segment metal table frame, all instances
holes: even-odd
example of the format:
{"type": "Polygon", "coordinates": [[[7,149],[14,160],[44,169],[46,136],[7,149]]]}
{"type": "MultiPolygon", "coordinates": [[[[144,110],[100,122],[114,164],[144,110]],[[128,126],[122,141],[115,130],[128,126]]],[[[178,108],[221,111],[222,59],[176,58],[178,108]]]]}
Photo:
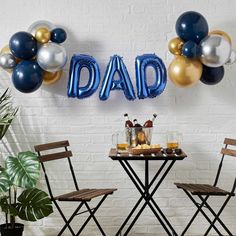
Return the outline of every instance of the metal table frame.
{"type": "Polygon", "coordinates": [[[186,156],[185,152],[181,156],[165,155],[164,157],[162,153],[154,155],[136,156],[131,156],[128,154],[116,154],[112,149],[109,156],[114,160],[118,160],[121,165],[135,186],[139,192],[141,196],[121,226],[115,236],[123,235],[124,236],[128,235],[128,234],[144,210],[148,205],[160,223],[167,234],[168,235],[178,235],[173,227],[165,215],[156,202],[153,198],[154,195],[169,172],[177,160],[183,160],[186,156]],[[144,161],[145,165],[145,176],[144,181],[141,180],[129,162],[129,161],[140,160],[144,161]],[[150,179],[149,172],[149,162],[155,160],[163,160],[162,164],[156,172],[152,179],[150,179]],[[143,201],[145,201],[134,217],[134,218],[124,233],[122,231],[143,201]],[[151,191],[151,186],[153,188],[151,191]]]}

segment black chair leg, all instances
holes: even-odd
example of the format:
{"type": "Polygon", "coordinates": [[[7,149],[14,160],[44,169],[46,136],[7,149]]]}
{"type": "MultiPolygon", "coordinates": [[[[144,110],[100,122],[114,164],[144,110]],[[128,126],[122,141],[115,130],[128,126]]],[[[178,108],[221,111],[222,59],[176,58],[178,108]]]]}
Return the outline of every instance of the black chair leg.
{"type": "Polygon", "coordinates": [[[103,236],[105,236],[105,233],[97,220],[94,214],[94,211],[92,211],[87,203],[85,203],[86,206],[89,212],[96,224],[100,231],[103,236]]]}
{"type": "Polygon", "coordinates": [[[223,236],[218,229],[214,224],[212,225],[212,222],[205,212],[201,209],[203,208],[200,208],[198,204],[191,195],[188,191],[184,190],[184,191],[187,195],[192,201],[194,204],[199,210],[203,215],[208,222],[209,222],[217,233],[218,235],[223,236]]]}
{"type": "MultiPolygon", "coordinates": [[[[223,211],[229,201],[231,197],[232,196],[228,196],[225,201],[224,203],[217,214],[214,211],[209,205],[207,202],[205,204],[206,206],[213,215],[215,217],[211,224],[205,233],[204,236],[208,235],[208,234],[213,226],[216,222],[217,220],[223,228],[224,228],[228,235],[233,236],[233,235],[230,231],[225,225],[221,219],[219,217],[223,211]]],[[[198,197],[202,200],[203,199],[202,196],[200,196],[198,197]]]]}
{"type": "MultiPolygon", "coordinates": [[[[73,236],[75,236],[75,234],[73,230],[69,224],[67,226],[67,222],[68,222],[62,211],[56,201],[55,200],[53,201],[62,218],[70,231],[73,236]]],[[[58,236],[62,235],[60,234],[58,234],[58,236]]]]}
{"type": "MultiPolygon", "coordinates": [[[[94,214],[89,213],[91,214],[89,216],[81,227],[76,235],[76,236],[80,235],[80,234],[88,223],[93,216],[104,201],[107,197],[109,195],[104,195],[103,197],[94,209],[92,213],[94,214]]],[[[89,209],[91,210],[90,207],[89,209]]],[[[103,235],[105,235],[104,233],[103,235]]],[[[96,224],[96,221],[95,222],[96,224]]]]}
{"type": "Polygon", "coordinates": [[[83,202],[80,203],[80,204],[71,216],[67,221],[66,223],[59,233],[58,236],[61,236],[62,234],[66,229],[69,225],[73,219],[77,214],[83,205],[83,202]]]}
{"type": "Polygon", "coordinates": [[[203,202],[202,200],[202,202],[197,210],[187,225],[181,234],[181,236],[184,236],[187,231],[199,213],[200,211],[200,209],[204,206],[205,200],[206,202],[209,197],[209,194],[204,200],[203,202]]]}

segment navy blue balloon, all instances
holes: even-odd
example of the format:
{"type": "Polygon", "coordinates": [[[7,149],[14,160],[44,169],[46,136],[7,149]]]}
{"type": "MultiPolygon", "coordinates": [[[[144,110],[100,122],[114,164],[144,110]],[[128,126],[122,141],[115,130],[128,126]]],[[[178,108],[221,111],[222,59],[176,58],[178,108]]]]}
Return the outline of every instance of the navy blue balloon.
{"type": "Polygon", "coordinates": [[[82,99],[91,96],[97,89],[99,85],[100,81],[100,72],[99,67],[95,59],[92,56],[80,54],[78,55],[74,55],[71,59],[69,77],[68,88],[67,93],[68,97],[76,97],[80,99],[82,99]],[[81,72],[82,68],[87,68],[89,73],[89,77],[87,85],[82,87],[80,86],[81,76],[81,72]]]}
{"type": "Polygon", "coordinates": [[[164,90],[166,86],[167,82],[167,75],[166,68],[162,60],[154,54],[144,54],[144,55],[136,57],[135,65],[136,73],[136,81],[138,97],[140,99],[144,99],[148,97],[153,98],[161,94],[164,90]],[[146,73],[147,67],[151,67],[150,66],[154,69],[156,77],[155,78],[155,82],[153,85],[149,86],[148,87],[147,82],[146,73]]]}
{"type": "Polygon", "coordinates": [[[14,34],[10,39],[9,43],[9,47],[11,51],[14,56],[21,59],[26,60],[30,59],[36,56],[37,52],[37,41],[30,33],[22,31],[14,34]]]}
{"type": "Polygon", "coordinates": [[[136,98],[135,95],[132,83],[130,79],[130,77],[126,67],[121,57],[117,55],[113,55],[115,56],[112,56],[109,63],[108,63],[103,82],[101,88],[99,96],[100,100],[107,100],[109,96],[111,90],[123,90],[123,91],[125,95],[128,100],[133,100],[136,98]],[[114,78],[116,73],[118,73],[120,79],[119,80],[115,80],[114,78]]]}
{"type": "Polygon", "coordinates": [[[223,66],[217,67],[210,67],[203,65],[203,70],[202,75],[200,81],[204,83],[205,84],[209,85],[213,85],[217,84],[223,79],[224,75],[224,68],[223,66]]]}
{"type": "Polygon", "coordinates": [[[199,56],[200,56],[201,52],[201,51],[200,47],[194,42],[192,41],[188,41],[185,43],[184,44],[182,48],[182,53],[185,57],[190,58],[195,58],[199,56]]]}
{"type": "Polygon", "coordinates": [[[60,28],[56,28],[52,30],[51,33],[51,41],[57,43],[62,43],[66,40],[67,36],[66,31],[64,29],[60,28]]]}
{"type": "Polygon", "coordinates": [[[177,34],[180,38],[186,42],[187,41],[193,41],[196,43],[200,43],[200,41],[208,35],[208,24],[205,18],[200,13],[192,11],[189,11],[184,13],[177,19],[176,26],[175,26],[177,34]]]}
{"type": "Polygon", "coordinates": [[[24,93],[30,93],[36,91],[41,85],[43,81],[43,71],[36,61],[22,61],[13,69],[12,78],[13,83],[16,89],[24,93]]]}

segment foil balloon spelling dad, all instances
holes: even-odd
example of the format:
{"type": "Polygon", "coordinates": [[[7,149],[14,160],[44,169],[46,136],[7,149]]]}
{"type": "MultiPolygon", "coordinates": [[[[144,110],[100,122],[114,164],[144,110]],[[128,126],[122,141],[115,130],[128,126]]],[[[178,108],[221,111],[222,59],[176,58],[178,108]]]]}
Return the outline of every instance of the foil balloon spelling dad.
{"type": "Polygon", "coordinates": [[[139,99],[143,99],[149,97],[149,98],[153,98],[161,94],[164,90],[166,86],[167,80],[167,75],[166,68],[164,64],[161,59],[154,54],[144,54],[144,55],[136,57],[135,65],[136,69],[136,76],[137,92],[139,99]],[[155,82],[152,86],[148,86],[147,81],[147,68],[151,66],[154,70],[155,74],[155,82]]]}
{"type": "Polygon", "coordinates": [[[135,95],[132,83],[130,79],[130,77],[126,67],[121,57],[117,55],[115,55],[111,57],[105,73],[104,78],[99,96],[100,100],[107,100],[109,96],[111,90],[123,90],[126,98],[129,100],[133,100],[136,98],[135,95]],[[117,72],[119,76],[119,80],[115,80],[114,77],[117,72]]]}
{"type": "Polygon", "coordinates": [[[69,79],[68,86],[68,91],[67,93],[68,97],[76,97],[81,99],[84,98],[91,96],[97,89],[99,85],[100,81],[100,72],[99,67],[96,61],[92,56],[85,55],[79,54],[81,55],[74,55],[71,60],[70,65],[69,79]],[[89,73],[89,77],[88,82],[86,86],[80,86],[81,78],[81,71],[84,67],[85,68],[87,69],[89,73]]]}
{"type": "Polygon", "coordinates": [[[35,91],[40,87],[43,82],[46,85],[52,84],[56,82],[61,78],[62,70],[66,63],[67,59],[65,48],[60,44],[65,41],[67,36],[65,30],[58,28],[50,22],[46,21],[37,21],[32,24],[27,31],[20,31],[12,35],[9,41],[9,45],[3,47],[0,53],[0,67],[4,69],[8,72],[12,73],[12,81],[15,88],[21,92],[26,93],[30,93],[35,91]]]}
{"type": "Polygon", "coordinates": [[[224,65],[228,65],[233,64],[236,60],[236,54],[234,50],[232,50],[231,39],[227,33],[221,30],[214,30],[209,32],[209,29],[207,21],[204,16],[197,12],[192,11],[188,11],[179,16],[176,22],[175,29],[178,37],[170,40],[168,47],[170,52],[176,56],[172,63],[170,65],[168,71],[169,77],[174,84],[179,87],[187,87],[195,85],[200,81],[208,85],[214,85],[222,81],[224,74],[224,65]]]}
{"type": "MultiPolygon", "coordinates": [[[[153,98],[161,94],[164,90],[167,82],[166,73],[166,69],[164,64],[161,59],[154,54],[145,54],[136,58],[135,66],[136,72],[136,82],[138,94],[139,99],[149,98],[153,98]],[[149,87],[147,83],[147,78],[146,71],[148,66],[153,67],[155,74],[155,83],[149,87]]],[[[98,88],[100,80],[100,72],[99,67],[96,61],[93,57],[86,55],[80,55],[74,55],[71,60],[68,87],[68,91],[67,93],[68,97],[76,97],[82,99],[90,96],[95,93],[98,88]],[[80,84],[82,79],[81,76],[81,72],[82,68],[87,68],[89,75],[88,81],[86,86],[81,87],[80,84]]],[[[111,91],[114,90],[122,90],[126,98],[130,101],[136,99],[136,97],[132,83],[129,74],[125,65],[121,57],[117,55],[113,55],[110,60],[107,66],[101,87],[99,94],[100,100],[104,101],[108,99],[111,91]],[[117,73],[118,75],[118,80],[114,78],[117,73]]]]}

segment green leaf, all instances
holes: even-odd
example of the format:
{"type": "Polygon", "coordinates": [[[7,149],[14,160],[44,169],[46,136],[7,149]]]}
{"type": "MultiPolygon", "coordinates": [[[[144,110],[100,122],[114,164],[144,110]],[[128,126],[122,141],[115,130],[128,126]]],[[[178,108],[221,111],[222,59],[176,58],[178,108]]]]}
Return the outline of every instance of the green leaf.
{"type": "Polygon", "coordinates": [[[16,114],[18,110],[18,108],[14,108],[12,105],[12,97],[8,89],[6,89],[4,93],[0,96],[0,140],[2,139],[9,127],[16,114]]]}
{"type": "Polygon", "coordinates": [[[16,156],[18,157],[11,157],[11,156],[6,159],[5,165],[6,171],[10,178],[10,181],[15,185],[19,187],[26,188],[31,188],[35,187],[36,183],[38,180],[40,176],[40,164],[37,155],[32,152],[29,151],[25,152],[21,152],[16,156]]]}
{"type": "Polygon", "coordinates": [[[2,170],[0,173],[0,195],[3,194],[8,191],[11,185],[11,182],[8,175],[5,170],[2,170]]]}
{"type": "Polygon", "coordinates": [[[17,204],[16,209],[17,209],[19,213],[18,215],[21,219],[29,221],[35,221],[51,214],[53,211],[52,203],[48,195],[48,194],[43,191],[36,188],[31,188],[33,189],[28,189],[22,192],[22,193],[18,198],[19,203],[17,204]]]}

